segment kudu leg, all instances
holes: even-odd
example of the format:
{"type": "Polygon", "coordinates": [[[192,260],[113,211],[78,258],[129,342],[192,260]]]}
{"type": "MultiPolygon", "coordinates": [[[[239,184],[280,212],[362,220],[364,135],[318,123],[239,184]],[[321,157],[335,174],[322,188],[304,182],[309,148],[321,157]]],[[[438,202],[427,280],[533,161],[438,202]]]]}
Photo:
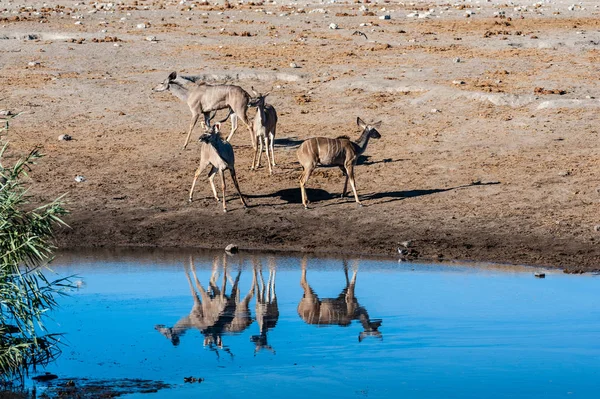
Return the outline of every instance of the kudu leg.
{"type": "Polygon", "coordinates": [[[260,166],[261,158],[262,158],[263,146],[264,136],[261,134],[257,136],[257,148],[258,158],[256,168],[257,170],[260,166]]]}
{"type": "Polygon", "coordinates": [[[260,136],[256,135],[254,141],[255,141],[254,146],[254,154],[252,163],[251,170],[256,170],[258,169],[258,165],[256,163],[257,158],[259,159],[259,163],[260,163],[259,152],[258,148],[259,148],[258,144],[256,142],[260,140],[260,136]]]}
{"type": "Polygon", "coordinates": [[[207,166],[208,162],[201,160],[201,162],[198,168],[195,173],[192,185],[190,190],[189,197],[189,202],[193,202],[193,192],[198,178],[201,173],[205,168],[207,166]]]}
{"type": "Polygon", "coordinates": [[[244,208],[248,207],[247,206],[247,205],[239,187],[239,185],[236,174],[234,169],[232,168],[233,169],[229,169],[233,182],[234,186],[236,189],[239,195],[244,208]]]}
{"type": "Polygon", "coordinates": [[[231,139],[236,130],[237,130],[238,124],[237,119],[238,121],[238,117],[236,113],[232,113],[231,116],[231,131],[226,141],[230,142],[231,139]]]}
{"type": "Polygon", "coordinates": [[[356,203],[360,206],[362,206],[361,202],[359,200],[355,184],[354,175],[354,166],[355,165],[351,164],[346,166],[346,169],[350,183],[351,186],[353,191],[356,203]]]}
{"type": "Polygon", "coordinates": [[[224,172],[223,170],[219,170],[219,173],[221,178],[222,188],[223,206],[223,212],[227,212],[226,206],[226,202],[225,195],[226,185],[224,176],[224,172]]]}
{"type": "Polygon", "coordinates": [[[269,134],[267,133],[264,138],[265,144],[265,149],[268,166],[270,175],[274,174],[273,173],[273,171],[271,161],[269,154],[269,149],[270,143],[269,138],[269,134]]]}
{"type": "Polygon", "coordinates": [[[273,127],[272,133],[270,135],[270,141],[271,153],[271,157],[272,165],[275,166],[274,153],[273,149],[274,145],[274,138],[276,134],[276,127],[273,127]]]}
{"type": "Polygon", "coordinates": [[[340,168],[342,172],[345,177],[345,181],[343,191],[341,195],[341,199],[345,197],[347,192],[348,176],[344,167],[342,166],[340,166],[340,168]]]}
{"type": "Polygon", "coordinates": [[[305,186],[314,168],[314,166],[310,167],[304,167],[304,170],[303,174],[300,179],[300,185],[302,198],[302,202],[306,210],[307,208],[308,210],[308,201],[305,186]]]}
{"type": "Polygon", "coordinates": [[[194,114],[192,117],[190,124],[189,129],[183,148],[184,149],[187,147],[191,134],[198,120],[199,116],[199,114],[194,114]]]}
{"type": "Polygon", "coordinates": [[[217,171],[217,169],[213,167],[209,173],[209,180],[213,194],[213,195],[217,202],[221,201],[220,200],[217,194],[216,188],[215,186],[214,179],[216,175],[217,171]]]}

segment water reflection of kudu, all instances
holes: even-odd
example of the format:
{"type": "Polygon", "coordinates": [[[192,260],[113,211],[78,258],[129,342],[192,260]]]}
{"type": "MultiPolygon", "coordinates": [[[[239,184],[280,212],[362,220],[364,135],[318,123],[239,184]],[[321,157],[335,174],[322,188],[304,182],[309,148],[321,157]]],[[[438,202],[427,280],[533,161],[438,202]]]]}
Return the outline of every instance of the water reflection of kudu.
{"type": "Polygon", "coordinates": [[[255,354],[263,348],[275,353],[274,349],[267,343],[267,335],[268,331],[276,326],[279,317],[279,313],[276,293],[275,288],[276,266],[273,258],[269,258],[269,272],[267,286],[265,283],[262,271],[262,266],[260,262],[253,258],[254,274],[254,278],[256,293],[256,306],[255,310],[257,323],[259,326],[259,335],[255,335],[251,336],[251,341],[255,343],[255,354]]]}
{"type": "Polygon", "coordinates": [[[326,298],[320,299],[308,283],[306,275],[307,260],[305,256],[302,261],[301,285],[305,293],[298,306],[298,315],[308,324],[321,325],[337,325],[345,327],[350,325],[353,320],[359,320],[363,327],[363,331],[358,335],[359,342],[368,336],[382,337],[381,332],[377,331],[382,322],[380,319],[371,320],[365,308],[361,306],[355,296],[355,289],[358,266],[353,267],[353,273],[351,281],[348,275],[348,266],[346,261],[343,262],[346,285],[337,298],[326,298]]]}
{"type": "Polygon", "coordinates": [[[182,318],[172,327],[167,327],[163,325],[158,325],[154,328],[169,339],[175,345],[179,345],[180,337],[184,335],[187,330],[194,328],[200,330],[204,337],[204,344],[212,349],[223,348],[222,333],[237,333],[246,329],[252,322],[249,308],[249,304],[254,294],[254,280],[251,289],[241,301],[238,286],[241,274],[240,268],[233,282],[227,271],[226,256],[223,255],[223,273],[222,284],[219,289],[217,281],[219,277],[219,260],[217,256],[213,260],[213,268],[207,291],[202,285],[197,277],[192,257],[189,264],[184,268],[194,303],[189,315],[182,318]],[[230,295],[226,295],[228,276],[232,287],[230,295]],[[192,275],[197,290],[195,290],[192,280],[192,275]]]}

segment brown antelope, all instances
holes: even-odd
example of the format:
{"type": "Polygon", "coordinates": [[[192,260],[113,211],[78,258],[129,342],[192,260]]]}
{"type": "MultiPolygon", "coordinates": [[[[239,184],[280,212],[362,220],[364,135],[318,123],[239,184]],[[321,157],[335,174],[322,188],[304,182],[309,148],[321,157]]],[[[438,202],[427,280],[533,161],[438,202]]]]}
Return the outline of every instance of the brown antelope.
{"type": "Polygon", "coordinates": [[[304,141],[297,150],[297,157],[304,170],[300,180],[300,184],[303,206],[308,209],[308,202],[305,187],[310,175],[317,165],[328,166],[339,166],[343,173],[346,177],[342,194],[342,198],[346,196],[348,180],[350,182],[357,205],[361,205],[356,190],[354,176],[354,168],[359,157],[366,149],[370,138],[378,139],[382,136],[376,129],[380,127],[381,121],[369,125],[365,123],[359,118],[357,118],[357,125],[364,131],[356,142],[351,141],[347,136],[343,136],[333,139],[322,137],[311,138],[304,141]]]}
{"type": "Polygon", "coordinates": [[[215,200],[219,203],[219,199],[214,182],[214,178],[217,172],[220,174],[222,186],[223,206],[223,211],[227,213],[225,194],[225,186],[224,170],[229,170],[235,187],[241,199],[242,203],[245,209],[247,205],[240,190],[234,167],[234,153],[231,144],[221,138],[219,132],[220,128],[220,124],[218,123],[209,129],[209,133],[204,134],[200,137],[201,145],[200,153],[201,157],[199,166],[195,173],[194,178],[189,195],[189,202],[193,202],[193,193],[197,179],[204,169],[210,164],[211,168],[209,175],[209,179],[215,200]]]}
{"type": "Polygon", "coordinates": [[[263,141],[265,144],[265,148],[267,160],[269,168],[269,173],[272,175],[275,164],[273,148],[274,144],[274,138],[276,134],[276,127],[278,119],[275,108],[271,105],[265,103],[265,98],[271,93],[262,94],[255,91],[252,86],[252,91],[255,97],[253,103],[257,106],[257,110],[253,124],[253,128],[255,140],[254,147],[254,155],[251,170],[259,169],[262,153],[263,141]],[[269,159],[269,149],[271,153],[269,159]],[[258,160],[256,161],[258,153],[258,160]]]}
{"type": "Polygon", "coordinates": [[[337,298],[326,298],[320,299],[307,282],[306,271],[307,261],[305,256],[302,260],[302,267],[301,284],[304,294],[297,308],[299,316],[308,324],[312,324],[320,326],[329,325],[349,326],[353,320],[359,320],[363,327],[363,331],[359,334],[359,341],[361,341],[367,336],[375,336],[381,339],[381,333],[377,330],[381,324],[381,320],[371,320],[365,308],[359,305],[358,301],[355,296],[355,290],[357,271],[354,267],[352,279],[349,281],[347,264],[344,260],[344,270],[346,285],[337,298]]]}
{"type": "Polygon", "coordinates": [[[192,116],[187,136],[182,149],[186,149],[191,134],[201,113],[204,119],[202,122],[206,127],[210,127],[210,112],[230,108],[232,129],[227,139],[229,142],[237,128],[237,122],[238,116],[247,127],[250,133],[252,143],[254,146],[254,139],[247,115],[247,110],[250,100],[250,95],[239,86],[223,84],[219,85],[212,85],[201,82],[197,83],[190,79],[183,76],[177,76],[177,72],[173,72],[161,83],[152,89],[154,92],[169,91],[178,98],[187,103],[190,109],[192,116]]]}
{"type": "Polygon", "coordinates": [[[212,272],[208,287],[204,289],[197,276],[192,257],[185,269],[186,276],[194,303],[192,309],[188,315],[182,318],[172,327],[167,327],[163,325],[158,325],[154,328],[171,341],[174,346],[179,345],[181,337],[190,329],[194,328],[200,331],[204,338],[203,344],[213,349],[223,348],[222,337],[223,333],[239,333],[246,329],[253,322],[247,306],[254,293],[254,281],[251,289],[242,302],[239,301],[239,284],[241,269],[232,283],[231,293],[227,296],[227,271],[226,256],[223,260],[223,278],[221,288],[218,287],[219,270],[218,257],[214,258],[212,272]]]}
{"type": "Polygon", "coordinates": [[[254,265],[254,277],[256,293],[256,309],[255,307],[256,320],[259,327],[259,335],[255,335],[251,336],[251,340],[255,345],[255,354],[263,348],[275,353],[274,349],[267,343],[267,335],[268,331],[276,326],[279,318],[279,312],[277,298],[275,290],[275,282],[276,272],[274,262],[269,267],[269,272],[268,281],[266,286],[262,272],[262,267],[259,263],[254,265]]]}

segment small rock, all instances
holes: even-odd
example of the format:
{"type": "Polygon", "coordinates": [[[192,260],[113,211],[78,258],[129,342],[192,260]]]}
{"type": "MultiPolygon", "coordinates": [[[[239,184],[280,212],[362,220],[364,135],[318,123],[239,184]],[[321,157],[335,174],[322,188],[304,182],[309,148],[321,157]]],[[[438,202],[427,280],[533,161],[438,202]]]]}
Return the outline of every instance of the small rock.
{"type": "Polygon", "coordinates": [[[461,61],[462,60],[458,57],[454,59],[455,64],[456,63],[460,63],[461,61]]]}
{"type": "Polygon", "coordinates": [[[226,252],[231,253],[237,253],[239,249],[237,245],[233,244],[229,244],[225,249],[226,252]]]}
{"type": "Polygon", "coordinates": [[[335,30],[339,28],[337,24],[333,23],[332,22],[329,26],[329,29],[335,30]]]}
{"type": "Polygon", "coordinates": [[[299,67],[295,62],[291,62],[293,63],[290,63],[290,67],[293,68],[299,68],[299,67]]]}
{"type": "Polygon", "coordinates": [[[600,225],[597,225],[594,227],[594,231],[599,232],[600,232],[600,225]]]}
{"type": "Polygon", "coordinates": [[[85,177],[81,175],[77,175],[74,180],[77,182],[82,182],[86,181],[86,178],[85,177]]]}
{"type": "Polygon", "coordinates": [[[383,15],[378,18],[381,20],[390,20],[391,18],[391,16],[389,15],[383,15]]]}
{"type": "Polygon", "coordinates": [[[40,66],[41,64],[40,62],[36,61],[30,61],[32,62],[28,62],[28,66],[35,67],[40,66]]]}
{"type": "Polygon", "coordinates": [[[48,381],[53,380],[58,378],[58,376],[54,374],[47,372],[45,374],[37,376],[32,377],[32,380],[39,381],[48,381]]]}
{"type": "Polygon", "coordinates": [[[541,272],[535,272],[534,275],[537,278],[545,278],[545,273],[541,272]]]}
{"type": "Polygon", "coordinates": [[[144,39],[147,41],[155,42],[159,39],[157,39],[156,36],[148,36],[144,39]]]}
{"type": "Polygon", "coordinates": [[[464,85],[465,83],[464,81],[460,80],[456,80],[452,81],[453,84],[458,85],[464,85]]]}
{"type": "Polygon", "coordinates": [[[434,109],[436,108],[430,110],[432,111],[429,112],[434,113],[438,113],[442,112],[438,109],[434,109]]]}
{"type": "Polygon", "coordinates": [[[58,137],[58,140],[63,141],[68,141],[72,140],[72,137],[70,135],[66,134],[63,134],[58,137]]]}
{"type": "Polygon", "coordinates": [[[558,176],[562,177],[566,177],[571,175],[571,172],[569,171],[560,171],[558,174],[558,176]]]}
{"type": "Polygon", "coordinates": [[[136,28],[137,27],[139,29],[146,29],[147,27],[145,23],[140,23],[142,24],[137,24],[136,28]]]}

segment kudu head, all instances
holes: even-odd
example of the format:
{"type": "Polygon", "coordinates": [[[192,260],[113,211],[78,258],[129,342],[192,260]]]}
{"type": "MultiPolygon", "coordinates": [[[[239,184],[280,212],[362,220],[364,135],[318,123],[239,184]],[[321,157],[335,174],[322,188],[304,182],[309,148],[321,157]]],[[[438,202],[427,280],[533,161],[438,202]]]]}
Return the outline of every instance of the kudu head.
{"type": "Polygon", "coordinates": [[[172,329],[174,328],[169,328],[164,325],[156,325],[154,329],[158,331],[165,337],[170,340],[173,345],[174,346],[178,346],[180,342],[180,338],[178,334],[172,329]]]}
{"type": "Polygon", "coordinates": [[[269,351],[274,354],[275,354],[275,350],[267,343],[267,337],[265,333],[258,335],[254,335],[250,337],[251,343],[252,341],[255,345],[255,349],[254,353],[255,357],[256,355],[260,350],[265,349],[269,351]]]}
{"type": "Polygon", "coordinates": [[[368,132],[369,137],[372,138],[377,139],[381,138],[381,137],[380,133],[376,130],[381,126],[381,121],[375,122],[371,124],[367,124],[359,117],[357,117],[357,124],[362,130],[363,128],[363,133],[368,132]]]}
{"type": "Polygon", "coordinates": [[[171,83],[177,78],[177,72],[173,72],[168,76],[169,77],[152,89],[153,92],[160,92],[168,90],[171,83]]]}
{"type": "Polygon", "coordinates": [[[367,337],[375,337],[380,339],[382,338],[382,334],[378,329],[382,323],[382,319],[375,319],[373,320],[369,320],[363,323],[363,327],[364,331],[360,333],[358,339],[360,343],[367,337]]]}
{"type": "Polygon", "coordinates": [[[214,142],[212,141],[216,139],[214,138],[220,137],[220,130],[221,124],[217,123],[212,126],[206,126],[206,128],[205,133],[200,136],[198,140],[201,142],[207,143],[214,142]]]}
{"type": "Polygon", "coordinates": [[[270,91],[264,94],[258,93],[260,92],[255,91],[254,87],[250,87],[254,97],[251,97],[248,103],[248,106],[257,107],[264,107],[265,102],[265,98],[270,94],[270,91]]]}

